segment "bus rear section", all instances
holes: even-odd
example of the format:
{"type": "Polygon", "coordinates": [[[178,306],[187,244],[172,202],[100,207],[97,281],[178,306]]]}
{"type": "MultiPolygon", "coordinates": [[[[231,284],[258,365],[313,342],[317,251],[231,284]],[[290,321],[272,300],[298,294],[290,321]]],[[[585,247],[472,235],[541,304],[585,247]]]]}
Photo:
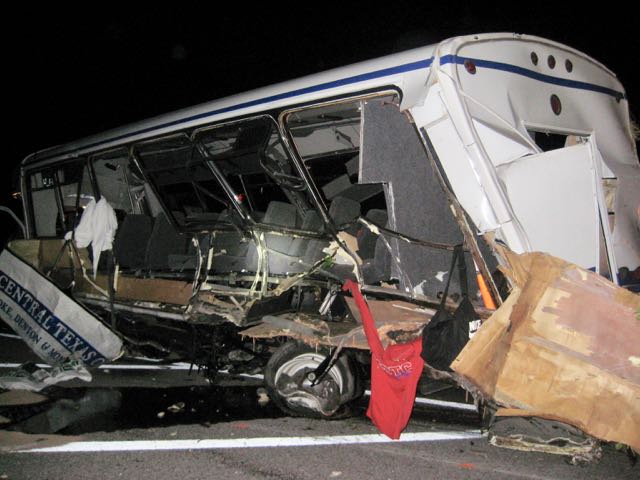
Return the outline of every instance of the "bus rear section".
{"type": "Polygon", "coordinates": [[[613,73],[587,56],[565,46],[533,37],[497,35],[483,35],[449,40],[438,47],[429,78],[430,87],[424,104],[410,110],[432,157],[444,174],[451,190],[480,232],[492,233],[517,253],[537,251],[547,252],[605,276],[615,283],[634,283],[640,261],[639,205],[640,201],[640,168],[630,124],[625,91],[613,73]]]}
{"type": "Polygon", "coordinates": [[[489,240],[511,287],[500,309],[482,326],[452,363],[450,368],[497,408],[489,434],[490,443],[520,449],[547,451],[545,441],[527,445],[521,432],[505,433],[516,417],[556,420],[575,426],[597,439],[623,443],[639,450],[637,427],[640,416],[640,370],[637,362],[640,327],[638,323],[640,272],[640,170],[624,89],[609,70],[581,53],[550,41],[517,35],[483,35],[450,40],[439,45],[430,74],[429,88],[424,104],[410,110],[423,139],[431,161],[464,213],[459,216],[489,240]]]}

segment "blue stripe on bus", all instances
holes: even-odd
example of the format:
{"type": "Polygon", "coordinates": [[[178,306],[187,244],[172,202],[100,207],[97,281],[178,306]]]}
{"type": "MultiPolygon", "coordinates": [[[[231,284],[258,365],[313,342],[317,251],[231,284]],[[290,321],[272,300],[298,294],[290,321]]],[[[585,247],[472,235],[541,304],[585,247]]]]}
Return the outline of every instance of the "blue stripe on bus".
{"type": "Polygon", "coordinates": [[[523,76],[539,81],[564,87],[591,91],[612,96],[617,99],[626,99],[626,95],[622,92],[598,85],[584,82],[551,76],[518,66],[505,63],[453,55],[442,56],[439,64],[444,65],[451,63],[458,64],[464,64],[465,60],[469,60],[473,62],[476,67],[486,68],[508,72],[523,76]]]}
{"type": "Polygon", "coordinates": [[[429,68],[433,60],[433,56],[432,58],[388,68],[312,86],[254,100],[210,111],[136,131],[125,134],[82,147],[83,148],[89,148],[143,134],[212,116],[239,110],[272,102],[316,92],[326,90],[379,78],[412,71],[429,68]]]}
{"type": "MultiPolygon", "coordinates": [[[[83,146],[82,149],[94,148],[101,145],[174,126],[217,115],[227,113],[276,101],[301,96],[307,94],[353,84],[406,72],[429,68],[433,64],[434,57],[431,58],[341,79],[254,100],[214,110],[139,130],[83,146]]],[[[440,58],[440,65],[455,64],[463,64],[466,59],[473,61],[476,67],[488,68],[518,74],[539,81],[565,87],[591,91],[606,94],[619,99],[627,99],[625,94],[609,88],[590,83],[566,79],[543,74],[515,65],[454,55],[446,55],[440,58]]],[[[56,155],[65,155],[68,151],[56,155]]]]}

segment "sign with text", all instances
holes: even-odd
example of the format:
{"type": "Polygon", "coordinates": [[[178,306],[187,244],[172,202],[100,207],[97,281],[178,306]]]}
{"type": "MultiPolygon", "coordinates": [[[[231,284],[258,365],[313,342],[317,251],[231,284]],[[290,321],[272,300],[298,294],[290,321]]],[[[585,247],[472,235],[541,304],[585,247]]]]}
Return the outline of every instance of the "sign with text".
{"type": "Polygon", "coordinates": [[[83,307],[66,295],[38,271],[20,259],[10,251],[4,250],[0,255],[0,316],[29,346],[39,357],[49,364],[59,364],[70,358],[75,359],[90,367],[95,367],[107,361],[116,359],[122,352],[122,340],[83,307]]]}

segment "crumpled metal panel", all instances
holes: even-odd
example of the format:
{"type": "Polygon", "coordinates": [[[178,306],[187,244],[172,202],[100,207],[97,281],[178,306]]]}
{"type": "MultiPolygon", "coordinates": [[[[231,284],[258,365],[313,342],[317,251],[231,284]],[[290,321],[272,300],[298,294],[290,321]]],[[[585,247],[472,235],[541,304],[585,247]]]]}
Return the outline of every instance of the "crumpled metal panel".
{"type": "Polygon", "coordinates": [[[501,247],[503,256],[509,261],[504,271],[512,280],[514,289],[508,299],[478,331],[452,364],[454,370],[499,405],[524,410],[528,414],[568,423],[599,439],[624,443],[640,452],[640,296],[616,286],[601,276],[560,259],[543,253],[517,255],[501,247]]]}

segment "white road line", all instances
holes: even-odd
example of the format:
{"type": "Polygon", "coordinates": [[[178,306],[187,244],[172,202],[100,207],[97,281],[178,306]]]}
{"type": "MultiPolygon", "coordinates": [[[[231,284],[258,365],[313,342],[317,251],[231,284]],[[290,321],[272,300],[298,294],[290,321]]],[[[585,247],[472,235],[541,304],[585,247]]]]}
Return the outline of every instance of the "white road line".
{"type": "Polygon", "coordinates": [[[481,438],[482,434],[476,429],[466,431],[452,431],[404,433],[399,440],[392,440],[382,434],[334,436],[292,437],[276,437],[190,440],[151,440],[129,441],[102,441],[72,442],[65,445],[27,450],[21,450],[16,453],[62,453],[95,452],[148,451],[167,450],[199,450],[249,448],[288,447],[335,445],[381,443],[395,443],[464,440],[481,438]]]}

